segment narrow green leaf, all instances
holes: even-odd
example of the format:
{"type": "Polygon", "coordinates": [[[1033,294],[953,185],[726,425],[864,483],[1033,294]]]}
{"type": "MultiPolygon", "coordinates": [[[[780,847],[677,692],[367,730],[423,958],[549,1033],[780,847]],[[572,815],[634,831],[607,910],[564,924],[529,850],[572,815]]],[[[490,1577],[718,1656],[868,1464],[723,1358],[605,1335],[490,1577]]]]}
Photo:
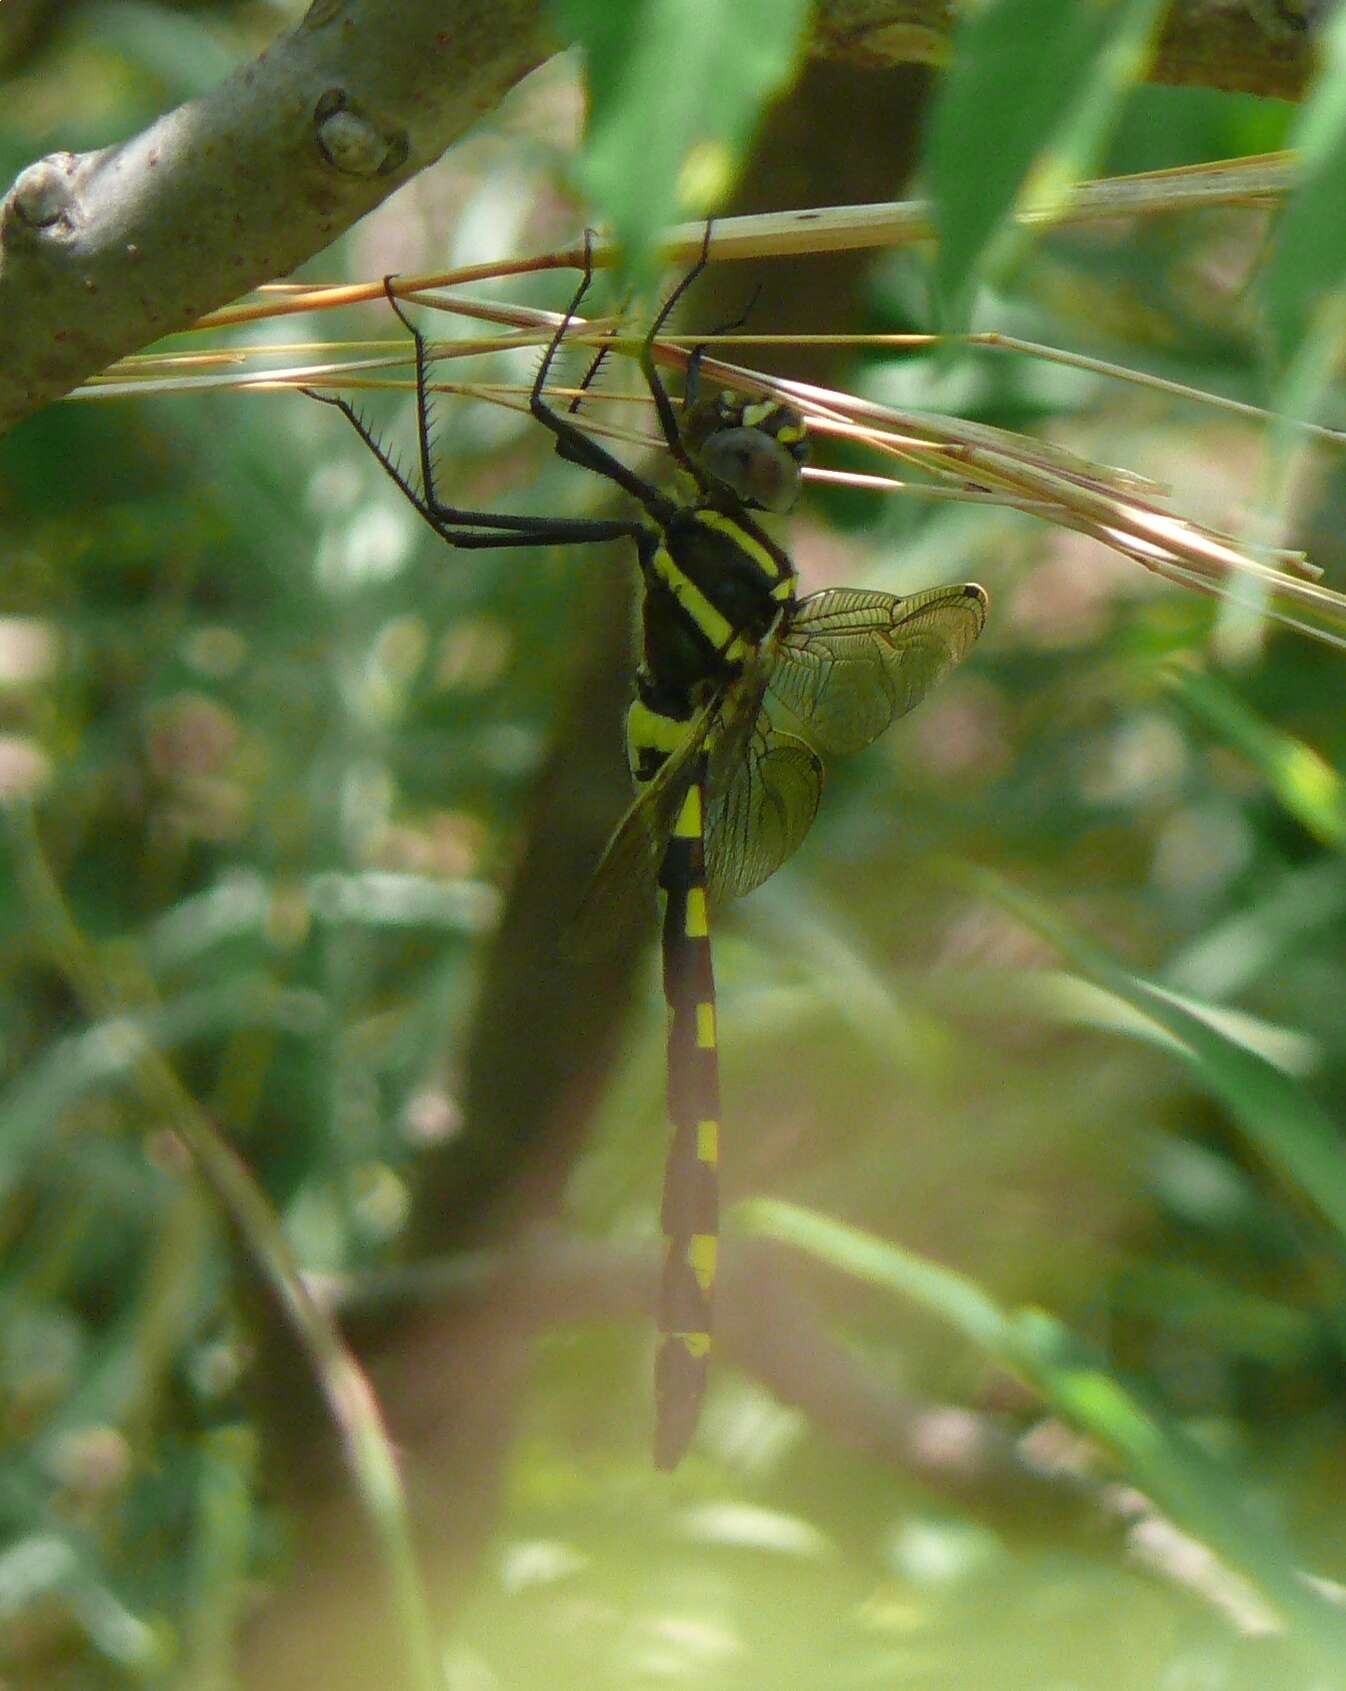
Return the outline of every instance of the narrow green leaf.
{"type": "Polygon", "coordinates": [[[1025,893],[987,871],[975,871],[969,876],[975,886],[1047,939],[1085,976],[1156,1022],[1184,1047],[1194,1077],[1228,1112],[1260,1154],[1310,1199],[1346,1244],[1346,1161],[1341,1130],[1302,1086],[1174,994],[1124,967],[1098,946],[1083,938],[1025,893]]]}
{"type": "Polygon", "coordinates": [[[1299,151],[1301,166],[1298,184],[1280,222],[1275,250],[1265,276],[1265,298],[1276,351],[1283,367],[1290,365],[1305,344],[1346,324],[1346,220],[1342,216],[1342,185],[1346,175],[1346,14],[1338,9],[1328,14],[1316,38],[1317,73],[1286,143],[1299,151]]]}
{"type": "Polygon", "coordinates": [[[1215,677],[1186,669],[1175,674],[1175,692],[1184,704],[1221,738],[1238,749],[1254,763],[1285,809],[1324,845],[1340,850],[1346,843],[1346,782],[1310,747],[1262,721],[1229,687],[1215,677]]]}
{"type": "Polygon", "coordinates": [[[974,280],[986,261],[994,240],[1019,202],[1030,197],[1035,207],[1053,207],[1092,166],[1129,88],[1143,76],[1149,42],[1162,6],[1153,0],[990,0],[962,12],[956,32],[953,61],[943,80],[930,125],[927,163],[939,240],[936,276],[948,328],[959,328],[968,316],[974,280]]]}
{"type": "Polygon", "coordinates": [[[734,1219],[750,1232],[762,1234],[797,1247],[853,1277],[883,1287],[922,1305],[984,1351],[1005,1357],[1012,1344],[1011,1325],[1005,1312],[973,1280],[859,1229],[845,1225],[783,1200],[757,1199],[734,1206],[734,1219]]]}
{"type": "Polygon", "coordinates": [[[1320,1659],[1337,1662],[1346,1646],[1346,1618],[1301,1579],[1292,1550],[1270,1521],[1249,1504],[1246,1487],[1181,1429],[1106,1368],[1104,1360],[1061,1322],[1036,1309],[1005,1310],[971,1280],[877,1237],[785,1201],[763,1199],[736,1206],[733,1214],[749,1231],[794,1246],[839,1270],[921,1305],[1031,1385],[1054,1410],[1114,1453],[1130,1478],[1178,1525],[1211,1547],[1270,1601],[1320,1659]]]}
{"type": "Polygon", "coordinates": [[[54,1042],[0,1094],[0,1118],[6,1125],[0,1144],[0,1199],[24,1176],[27,1161],[51,1139],[62,1116],[91,1094],[134,1083],[137,1067],[149,1053],[166,1053],[206,1037],[221,1037],[237,1029],[264,1028],[309,1035],[322,1026],[327,1013],[320,997],[310,991],[279,988],[263,976],[241,976],[216,987],[182,994],[159,1007],[108,1019],[54,1042]]]}
{"type": "Polygon", "coordinates": [[[811,10],[806,0],[663,0],[551,0],[563,30],[584,47],[592,112],[579,174],[584,191],[624,245],[629,272],[644,270],[655,235],[667,222],[713,213],[732,184],[765,104],[792,80],[811,10]]]}

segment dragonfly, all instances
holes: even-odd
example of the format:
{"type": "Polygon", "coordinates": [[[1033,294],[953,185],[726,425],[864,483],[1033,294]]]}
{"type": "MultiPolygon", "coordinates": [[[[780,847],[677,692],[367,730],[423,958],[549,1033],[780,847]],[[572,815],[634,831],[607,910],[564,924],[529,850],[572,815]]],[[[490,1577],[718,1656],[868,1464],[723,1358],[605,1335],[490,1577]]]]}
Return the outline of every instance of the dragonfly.
{"type": "MultiPolygon", "coordinates": [[[[359,411],[339,394],[309,393],[340,410],[406,498],[442,539],[453,547],[483,548],[630,542],[634,548],[642,585],[639,651],[625,733],[635,796],[609,842],[577,912],[570,942],[579,948],[610,943],[635,911],[651,915],[660,899],[663,988],[668,1010],[667,1103],[672,1133],[661,1202],[664,1255],[657,1300],[654,1461],[661,1470],[676,1467],[694,1439],[708,1380],[719,1233],[720,1087],[711,923],[716,907],[759,886],[795,852],[815,819],[824,780],[823,757],[856,753],[914,707],[967,653],[986,622],[988,595],[973,582],[902,595],[837,586],[799,597],[795,564],[759,518],[790,511],[798,496],[808,449],[807,421],[791,404],[729,392],[700,394],[700,348],[690,356],[683,407],[678,410],[655,364],[655,344],[672,313],[709,261],[710,225],[700,255],[660,307],[641,343],[639,362],[677,478],[673,492],[651,483],[583,430],[576,415],[579,397],[562,413],[547,398],[548,373],[593,281],[588,253],[579,284],[541,359],[529,396],[530,413],[553,434],[560,456],[615,483],[639,508],[631,517],[591,518],[512,515],[453,507],[437,493],[431,439],[427,343],[386,281],[385,295],[413,340],[420,485],[405,474],[359,411]]],[[[601,351],[579,389],[582,398],[598,368],[601,351]]]]}

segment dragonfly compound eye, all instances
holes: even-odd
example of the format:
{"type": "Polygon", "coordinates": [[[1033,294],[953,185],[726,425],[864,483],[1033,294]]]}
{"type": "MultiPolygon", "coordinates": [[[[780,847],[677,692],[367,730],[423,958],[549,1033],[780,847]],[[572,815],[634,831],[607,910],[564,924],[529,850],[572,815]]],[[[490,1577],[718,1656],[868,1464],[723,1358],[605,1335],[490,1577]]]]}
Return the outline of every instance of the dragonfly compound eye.
{"type": "Polygon", "coordinates": [[[742,426],[719,431],[709,436],[699,448],[701,466],[714,478],[751,506],[778,513],[789,511],[797,500],[801,482],[800,464],[787,446],[759,427],[742,426]]]}

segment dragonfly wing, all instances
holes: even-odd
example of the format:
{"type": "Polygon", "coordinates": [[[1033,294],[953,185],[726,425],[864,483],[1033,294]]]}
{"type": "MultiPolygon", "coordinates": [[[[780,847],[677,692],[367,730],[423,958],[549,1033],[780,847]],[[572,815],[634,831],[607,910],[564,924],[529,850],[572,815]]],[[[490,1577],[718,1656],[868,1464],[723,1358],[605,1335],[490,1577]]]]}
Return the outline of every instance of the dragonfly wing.
{"type": "Polygon", "coordinates": [[[801,601],[783,634],[770,677],[771,692],[808,727],[810,738],[825,752],[845,755],[870,743],[894,720],[911,710],[950,668],[962,660],[984,625],[988,597],[976,584],[961,584],[899,597],[872,590],[837,588],[823,590],[801,601]]]}
{"type": "Polygon", "coordinates": [[[797,848],[814,821],[822,788],[823,766],[814,750],[795,736],[770,731],[768,718],[758,713],[748,742],[717,784],[712,779],[707,818],[707,878],[713,897],[742,896],[766,881],[797,848]]]}

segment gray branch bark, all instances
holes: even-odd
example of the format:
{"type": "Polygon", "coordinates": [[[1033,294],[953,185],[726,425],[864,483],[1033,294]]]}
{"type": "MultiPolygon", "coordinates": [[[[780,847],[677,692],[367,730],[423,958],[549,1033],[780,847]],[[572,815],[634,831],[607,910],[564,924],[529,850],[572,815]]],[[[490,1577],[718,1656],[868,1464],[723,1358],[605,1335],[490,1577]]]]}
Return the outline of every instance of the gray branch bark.
{"type": "Polygon", "coordinates": [[[110,363],[307,260],[440,154],[556,46],[545,27],[542,0],[316,0],[301,24],[208,95],[163,115],[144,132],[114,146],[81,155],[55,154],[24,169],[0,205],[0,432],[110,363]]]}
{"type": "MultiPolygon", "coordinates": [[[[1147,76],[1150,81],[1169,84],[1191,84],[1293,100],[1301,98],[1313,66],[1312,30],[1326,9],[1324,0],[1173,0],[1147,76]]],[[[871,65],[920,62],[939,66],[947,60],[956,8],[953,0],[823,0],[818,13],[814,50],[826,56],[871,65]]]]}
{"type": "MultiPolygon", "coordinates": [[[[554,47],[541,0],[316,0],[301,25],[207,96],[166,114],[140,135],[95,153],[52,155],[24,169],[0,204],[0,432],[109,364],[307,260],[443,151],[554,47]]],[[[1297,98],[1310,72],[1310,41],[1301,0],[1177,0],[1150,73],[1156,79],[1297,98]]],[[[819,0],[813,46],[816,55],[875,65],[942,62],[948,53],[952,8],[942,0],[819,0]]]]}

